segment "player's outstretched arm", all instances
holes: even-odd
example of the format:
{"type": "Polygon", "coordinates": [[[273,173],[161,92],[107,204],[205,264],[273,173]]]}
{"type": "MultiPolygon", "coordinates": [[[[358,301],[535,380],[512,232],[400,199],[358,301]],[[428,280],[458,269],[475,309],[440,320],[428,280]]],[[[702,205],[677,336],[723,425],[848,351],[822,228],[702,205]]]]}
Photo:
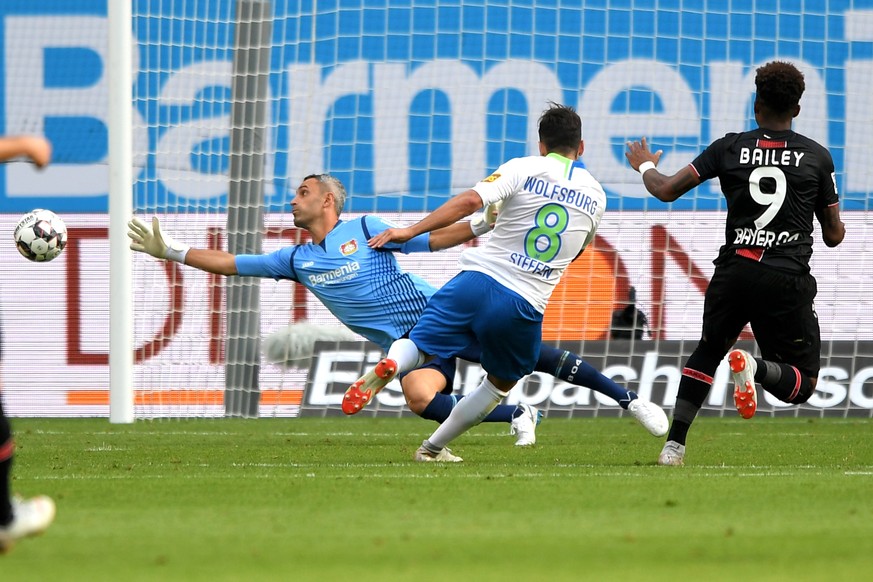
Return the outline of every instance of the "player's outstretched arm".
{"type": "Polygon", "coordinates": [[[437,251],[449,248],[469,241],[477,236],[474,232],[470,222],[464,221],[431,232],[429,239],[429,247],[431,251],[437,251]]]}
{"type": "Polygon", "coordinates": [[[822,237],[827,247],[834,247],[840,244],[844,239],[846,230],[845,225],[841,220],[838,205],[836,204],[816,211],[816,216],[822,227],[822,237]]]}
{"type": "Polygon", "coordinates": [[[690,166],[686,166],[674,175],[668,176],[660,173],[657,169],[657,165],[663,152],[659,150],[654,153],[650,152],[645,136],[638,142],[627,142],[627,149],[625,155],[633,169],[641,173],[644,185],[649,193],[663,202],[670,202],[674,201],[699,184],[700,179],[690,166]]]}
{"type": "Polygon", "coordinates": [[[370,239],[368,243],[371,248],[380,248],[391,242],[403,243],[418,235],[447,227],[470,215],[483,207],[482,199],[475,190],[467,190],[455,196],[417,223],[409,227],[388,229],[370,239]]]}
{"type": "Polygon", "coordinates": [[[224,251],[211,249],[197,249],[191,248],[187,255],[184,264],[191,266],[206,272],[228,276],[238,275],[235,257],[233,254],[224,251]]]}
{"type": "Polygon", "coordinates": [[[224,275],[236,275],[237,271],[234,255],[220,250],[202,249],[193,249],[182,243],[177,242],[161,231],[158,218],[154,216],[151,227],[137,218],[133,218],[128,224],[128,235],[131,240],[130,248],[135,251],[143,252],[161,260],[170,260],[191,266],[207,272],[224,275]]]}
{"type": "Polygon", "coordinates": [[[0,138],[0,161],[5,161],[22,156],[29,158],[35,164],[39,167],[43,167],[49,164],[51,159],[52,149],[51,143],[46,139],[39,136],[22,135],[20,136],[10,136],[0,138]]]}
{"type": "Polygon", "coordinates": [[[469,222],[459,222],[444,228],[438,229],[432,232],[429,239],[429,246],[431,251],[437,251],[452,247],[467,242],[492,230],[502,205],[502,201],[488,205],[469,222]]]}

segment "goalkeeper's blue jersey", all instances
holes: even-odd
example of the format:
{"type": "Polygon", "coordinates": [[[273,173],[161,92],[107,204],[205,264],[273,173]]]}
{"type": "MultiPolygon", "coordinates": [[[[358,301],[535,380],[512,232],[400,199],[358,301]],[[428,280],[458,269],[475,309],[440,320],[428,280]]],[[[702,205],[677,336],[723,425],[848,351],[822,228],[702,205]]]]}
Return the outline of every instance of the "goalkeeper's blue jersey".
{"type": "Polygon", "coordinates": [[[351,330],[385,349],[395,340],[405,335],[418,320],[427,302],[437,289],[419,277],[402,271],[391,251],[409,252],[429,252],[429,234],[421,235],[403,244],[390,244],[378,250],[366,246],[368,239],[385,230],[397,226],[376,216],[365,216],[349,221],[340,221],[327,235],[320,245],[311,243],[286,247],[265,255],[236,255],[236,266],[239,275],[292,280],[304,285],[324,304],[331,313],[351,330]]]}

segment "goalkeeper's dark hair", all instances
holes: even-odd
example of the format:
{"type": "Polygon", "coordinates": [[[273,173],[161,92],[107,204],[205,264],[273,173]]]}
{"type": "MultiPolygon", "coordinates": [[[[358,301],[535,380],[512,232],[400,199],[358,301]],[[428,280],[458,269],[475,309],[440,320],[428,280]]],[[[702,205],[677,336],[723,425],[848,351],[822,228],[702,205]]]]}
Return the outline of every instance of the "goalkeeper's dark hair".
{"type": "Polygon", "coordinates": [[[333,193],[334,197],[337,216],[341,215],[346,199],[346,189],[340,180],[329,174],[324,173],[320,174],[311,174],[304,177],[303,181],[310,179],[315,179],[325,187],[325,189],[333,193]]]}
{"type": "Polygon", "coordinates": [[[580,117],[572,107],[550,102],[550,106],[541,116],[539,120],[539,139],[549,152],[556,151],[576,151],[582,138],[582,122],[580,117]]]}
{"type": "Polygon", "coordinates": [[[779,61],[772,61],[758,68],[755,81],[757,92],[757,99],[774,113],[778,115],[794,114],[805,88],[804,75],[791,63],[779,61]]]}

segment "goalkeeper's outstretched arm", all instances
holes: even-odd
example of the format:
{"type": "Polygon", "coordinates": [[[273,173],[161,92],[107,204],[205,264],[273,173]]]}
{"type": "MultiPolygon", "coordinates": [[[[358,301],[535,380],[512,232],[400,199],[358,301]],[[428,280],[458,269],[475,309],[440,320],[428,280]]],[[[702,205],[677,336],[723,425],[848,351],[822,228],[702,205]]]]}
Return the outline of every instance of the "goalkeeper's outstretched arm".
{"type": "Polygon", "coordinates": [[[208,249],[194,249],[187,245],[177,242],[161,231],[158,218],[154,216],[151,227],[136,218],[132,219],[128,224],[128,235],[131,240],[130,248],[135,251],[143,252],[159,259],[175,261],[211,273],[229,276],[237,274],[235,256],[225,251],[208,249]]]}
{"type": "Polygon", "coordinates": [[[195,249],[191,248],[186,257],[184,264],[211,273],[229,276],[233,276],[238,274],[234,255],[225,251],[208,249],[195,249]]]}

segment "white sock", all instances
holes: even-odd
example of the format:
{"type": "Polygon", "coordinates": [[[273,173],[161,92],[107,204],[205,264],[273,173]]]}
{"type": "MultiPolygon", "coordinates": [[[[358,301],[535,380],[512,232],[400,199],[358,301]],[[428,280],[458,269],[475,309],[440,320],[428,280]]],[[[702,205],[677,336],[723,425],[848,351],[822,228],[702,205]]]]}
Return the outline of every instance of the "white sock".
{"type": "Polygon", "coordinates": [[[398,373],[412,370],[419,367],[424,363],[425,355],[419,351],[414,342],[407,338],[402,338],[393,342],[388,351],[387,358],[395,361],[398,366],[398,373]]]}
{"type": "Polygon", "coordinates": [[[479,424],[501,401],[508,393],[501,392],[486,377],[481,384],[468,395],[459,401],[452,410],[449,416],[434,432],[426,441],[425,447],[435,452],[440,450],[453,440],[471,428],[479,424]]]}

